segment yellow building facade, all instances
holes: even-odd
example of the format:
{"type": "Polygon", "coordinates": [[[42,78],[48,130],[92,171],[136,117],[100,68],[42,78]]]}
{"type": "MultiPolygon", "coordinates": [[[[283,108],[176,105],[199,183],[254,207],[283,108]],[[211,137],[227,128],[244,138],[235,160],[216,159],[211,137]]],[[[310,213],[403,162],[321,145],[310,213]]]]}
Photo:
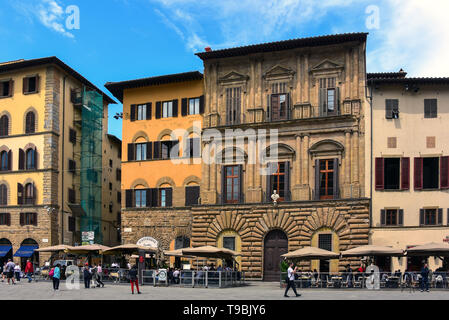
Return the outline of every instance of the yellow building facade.
{"type": "MultiPolygon", "coordinates": [[[[103,129],[107,129],[108,104],[115,102],[78,73],[56,57],[29,60],[20,60],[0,64],[0,146],[3,161],[0,172],[0,244],[10,248],[1,259],[13,258],[17,262],[25,260],[27,254],[21,254],[21,247],[35,248],[61,244],[72,245],[81,241],[80,217],[80,186],[82,119],[80,108],[75,102],[76,92],[87,90],[94,92],[100,98],[101,104],[103,129]]],[[[44,254],[33,254],[33,258],[36,263],[42,263],[49,256],[44,254]]],[[[102,143],[109,143],[103,139],[102,143]]]]}
{"type": "Polygon", "coordinates": [[[189,207],[200,202],[201,165],[200,142],[204,106],[203,91],[203,75],[198,72],[183,73],[121,82],[109,83],[105,85],[123,104],[123,141],[122,152],[124,156],[122,163],[122,237],[124,243],[135,243],[144,238],[152,238],[154,244],[166,250],[190,246],[191,228],[191,215],[189,207]]]}

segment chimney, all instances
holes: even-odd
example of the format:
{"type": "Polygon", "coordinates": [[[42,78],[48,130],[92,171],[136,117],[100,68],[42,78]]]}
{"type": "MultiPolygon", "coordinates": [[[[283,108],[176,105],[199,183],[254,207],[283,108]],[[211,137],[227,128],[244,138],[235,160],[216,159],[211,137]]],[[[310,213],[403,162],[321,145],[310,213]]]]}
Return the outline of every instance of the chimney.
{"type": "Polygon", "coordinates": [[[211,50],[212,52],[211,47],[207,46],[209,47],[205,47],[205,51],[207,52],[211,52],[211,50]]]}

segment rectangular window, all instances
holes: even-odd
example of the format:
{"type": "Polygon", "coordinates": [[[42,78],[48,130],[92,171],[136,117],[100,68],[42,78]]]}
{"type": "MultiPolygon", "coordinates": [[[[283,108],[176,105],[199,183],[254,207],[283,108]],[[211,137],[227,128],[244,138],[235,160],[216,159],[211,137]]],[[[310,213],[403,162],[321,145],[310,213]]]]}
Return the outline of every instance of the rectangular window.
{"type": "Polygon", "coordinates": [[[235,245],[235,237],[223,237],[223,248],[229,249],[235,251],[236,246],[235,245]]]}
{"type": "Polygon", "coordinates": [[[239,124],[240,122],[241,99],[241,89],[242,88],[239,87],[235,88],[227,88],[226,91],[226,109],[227,115],[226,113],[227,124],[239,124]]]}
{"type": "Polygon", "coordinates": [[[121,169],[116,169],[116,179],[117,181],[121,181],[121,169]]]}
{"type": "Polygon", "coordinates": [[[326,160],[319,160],[319,189],[320,199],[334,199],[334,159],[330,159],[326,160]]]}
{"type": "Polygon", "coordinates": [[[186,140],[186,144],[184,157],[188,158],[201,157],[201,148],[200,139],[198,138],[191,138],[186,140]]]}
{"type": "Polygon", "coordinates": [[[120,205],[121,201],[121,193],[119,190],[117,193],[117,201],[120,205]]]}
{"type": "Polygon", "coordinates": [[[386,214],[385,225],[389,226],[393,226],[398,224],[398,210],[394,209],[388,209],[387,211],[386,209],[386,214]]]}
{"type": "Polygon", "coordinates": [[[399,190],[400,188],[400,158],[384,158],[384,182],[385,184],[384,189],[387,190],[399,190]]]}
{"type": "Polygon", "coordinates": [[[109,183],[109,190],[112,191],[112,183],[109,183]]]}
{"type": "Polygon", "coordinates": [[[284,93],[282,94],[273,94],[271,97],[271,120],[275,121],[278,120],[283,120],[288,119],[288,111],[289,95],[284,93]]]}
{"type": "Polygon", "coordinates": [[[69,217],[68,220],[68,231],[71,232],[75,232],[76,230],[76,218],[72,217],[69,217]]]}
{"type": "Polygon", "coordinates": [[[68,197],[69,203],[73,203],[72,204],[76,202],[76,195],[75,190],[70,188],[69,190],[68,188],[68,197]]]}
{"type": "Polygon", "coordinates": [[[162,118],[174,117],[173,116],[173,101],[166,101],[168,102],[163,102],[162,107],[162,118]]]}
{"type": "Polygon", "coordinates": [[[269,192],[271,198],[271,194],[276,190],[276,192],[279,196],[278,202],[280,202],[285,201],[286,195],[286,191],[287,191],[285,187],[286,183],[286,162],[281,162],[277,163],[272,163],[271,165],[272,167],[274,164],[274,168],[271,168],[273,173],[271,174],[270,183],[271,186],[269,192]]]}
{"type": "Polygon", "coordinates": [[[147,110],[147,105],[145,104],[141,105],[137,105],[137,120],[146,120],[147,110]]]}
{"type": "Polygon", "coordinates": [[[135,195],[135,207],[146,207],[147,202],[146,199],[147,194],[147,190],[136,190],[134,191],[135,195]]]}
{"type": "Polygon", "coordinates": [[[439,187],[439,158],[435,157],[436,158],[423,158],[423,162],[422,160],[423,166],[422,170],[423,176],[423,189],[438,189],[439,187]]]}
{"type": "Polygon", "coordinates": [[[437,209],[424,209],[424,224],[427,225],[437,225],[437,209]]]}
{"type": "Polygon", "coordinates": [[[138,161],[147,160],[146,156],[147,154],[147,144],[145,143],[139,143],[135,145],[136,151],[136,160],[138,161]]]}
{"type": "Polygon", "coordinates": [[[386,119],[398,119],[399,117],[399,100],[397,99],[386,99],[386,119]]]}
{"type": "Polygon", "coordinates": [[[200,195],[200,187],[198,186],[187,186],[185,189],[185,204],[186,206],[197,205],[200,195]]]}
{"type": "Polygon", "coordinates": [[[23,93],[26,94],[36,93],[39,91],[38,84],[39,80],[38,76],[35,76],[31,77],[27,77],[23,79],[23,93]]]}
{"type": "Polygon", "coordinates": [[[7,80],[9,81],[1,81],[0,84],[0,97],[11,97],[12,95],[12,80],[7,80]]]}
{"type": "Polygon", "coordinates": [[[9,225],[9,213],[0,213],[0,225],[9,225]]]}
{"type": "Polygon", "coordinates": [[[239,203],[240,195],[240,167],[237,165],[233,166],[228,166],[224,167],[225,173],[224,190],[222,191],[225,195],[225,203],[239,203]]]}
{"type": "Polygon", "coordinates": [[[37,214],[35,213],[24,213],[24,224],[22,225],[37,225],[37,214]]]}
{"type": "Polygon", "coordinates": [[[332,234],[319,234],[318,237],[318,247],[325,250],[332,251],[332,234]]]}
{"type": "Polygon", "coordinates": [[[70,128],[69,131],[69,140],[72,144],[76,144],[76,139],[77,133],[76,135],[76,130],[70,128]]]}
{"type": "Polygon", "coordinates": [[[113,166],[113,160],[110,159],[109,162],[109,167],[112,168],[113,166]]]}
{"type": "Polygon", "coordinates": [[[436,118],[437,116],[437,99],[424,99],[424,118],[436,118]]]}
{"type": "Polygon", "coordinates": [[[193,98],[189,99],[189,115],[193,115],[200,114],[200,98],[193,98]]]}
{"type": "Polygon", "coordinates": [[[69,172],[74,174],[76,171],[76,162],[73,160],[69,159],[69,172]]]}
{"type": "Polygon", "coordinates": [[[320,112],[321,116],[333,115],[338,114],[339,96],[339,89],[336,85],[336,78],[324,78],[320,79],[320,112]]]}
{"type": "Polygon", "coordinates": [[[170,188],[163,188],[159,189],[159,206],[162,207],[171,207],[172,205],[172,189],[170,188]]]}

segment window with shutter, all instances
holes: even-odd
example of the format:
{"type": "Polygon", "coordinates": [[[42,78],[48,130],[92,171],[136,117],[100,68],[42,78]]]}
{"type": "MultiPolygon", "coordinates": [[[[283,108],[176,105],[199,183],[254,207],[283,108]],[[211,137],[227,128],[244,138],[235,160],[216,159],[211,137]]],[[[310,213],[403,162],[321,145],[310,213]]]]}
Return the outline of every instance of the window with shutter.
{"type": "Polygon", "coordinates": [[[174,99],[176,100],[173,100],[172,105],[173,103],[173,111],[172,115],[173,117],[177,117],[178,115],[178,99],[174,99]]]}
{"type": "Polygon", "coordinates": [[[7,205],[7,196],[8,190],[6,185],[4,184],[0,184],[0,205],[7,205]]]}
{"type": "Polygon", "coordinates": [[[0,84],[0,97],[12,97],[13,89],[13,82],[12,80],[9,80],[5,81],[1,81],[0,84]]]}
{"type": "Polygon", "coordinates": [[[240,199],[240,178],[241,180],[240,173],[240,168],[237,164],[232,166],[224,166],[222,170],[224,170],[225,177],[224,178],[224,190],[221,191],[224,193],[224,199],[225,203],[239,203],[240,199]]]}
{"type": "Polygon", "coordinates": [[[146,104],[146,120],[151,120],[152,118],[152,103],[150,102],[146,104]]]}
{"type": "Polygon", "coordinates": [[[386,210],[382,209],[380,210],[381,224],[383,226],[387,225],[386,224],[386,210]]]}
{"type": "Polygon", "coordinates": [[[76,172],[76,162],[74,160],[70,159],[69,160],[69,172],[73,174],[76,172]]]}
{"type": "Polygon", "coordinates": [[[417,190],[422,190],[423,188],[423,158],[414,158],[414,189],[417,190]]]}
{"type": "Polygon", "coordinates": [[[409,190],[410,188],[410,158],[401,158],[401,189],[404,190],[409,190]]]}
{"type": "Polygon", "coordinates": [[[37,76],[33,76],[31,77],[27,77],[23,79],[23,93],[26,94],[38,93],[39,89],[39,77],[37,76]]]}
{"type": "Polygon", "coordinates": [[[157,103],[156,101],[156,119],[160,119],[162,114],[162,102],[158,101],[157,103]]]}
{"type": "Polygon", "coordinates": [[[72,144],[76,144],[76,136],[77,138],[76,130],[75,130],[71,128],[69,130],[69,140],[72,144]]]}
{"type": "Polygon", "coordinates": [[[187,116],[188,112],[188,99],[186,98],[182,98],[181,101],[181,115],[183,116],[187,116]]]}
{"type": "Polygon", "coordinates": [[[18,164],[19,170],[25,170],[25,153],[23,149],[19,149],[19,162],[18,164]]]}
{"type": "Polygon", "coordinates": [[[126,208],[132,208],[133,206],[133,190],[127,190],[125,191],[126,199],[126,208]]]}
{"type": "Polygon", "coordinates": [[[200,187],[198,186],[186,186],[185,191],[185,204],[186,206],[197,205],[200,195],[200,187]]]}
{"type": "Polygon", "coordinates": [[[0,136],[8,136],[9,134],[9,119],[7,115],[4,115],[0,117],[0,136]]]}
{"type": "Polygon", "coordinates": [[[240,86],[235,88],[227,88],[226,91],[226,111],[227,117],[226,115],[227,123],[228,125],[237,124],[241,123],[240,122],[241,99],[241,90],[240,86]]]}
{"type": "Polygon", "coordinates": [[[30,134],[35,133],[35,113],[31,111],[26,114],[25,125],[25,132],[26,134],[30,134]]]}
{"type": "Polygon", "coordinates": [[[23,202],[24,198],[23,189],[23,185],[19,183],[17,185],[17,199],[18,205],[20,205],[24,204],[23,202]]]}
{"type": "Polygon", "coordinates": [[[130,121],[135,121],[136,119],[136,104],[135,106],[134,104],[130,106],[130,121]]]}
{"type": "Polygon", "coordinates": [[[437,99],[424,99],[424,118],[436,118],[437,116],[437,99]]]}
{"type": "Polygon", "coordinates": [[[337,190],[334,190],[335,186],[334,182],[335,176],[335,172],[336,168],[334,168],[335,163],[333,159],[324,159],[319,161],[319,199],[323,200],[330,199],[334,199],[334,192],[337,190]]]}
{"type": "Polygon", "coordinates": [[[129,143],[128,146],[128,161],[134,161],[135,159],[135,145],[131,143],[129,143]]]}
{"type": "Polygon", "coordinates": [[[383,158],[383,162],[384,178],[383,176],[384,188],[386,190],[399,190],[400,188],[400,158],[383,158]]]}
{"type": "Polygon", "coordinates": [[[386,119],[398,119],[399,115],[399,100],[397,99],[386,99],[386,119]]]}
{"type": "Polygon", "coordinates": [[[440,179],[439,172],[439,160],[441,160],[437,157],[427,157],[422,159],[422,188],[425,189],[438,189],[439,187],[439,177],[440,179]]]}
{"type": "Polygon", "coordinates": [[[204,105],[204,96],[203,94],[200,98],[200,114],[203,114],[205,110],[204,105]]]}
{"type": "Polygon", "coordinates": [[[443,189],[449,189],[449,156],[443,156],[445,157],[441,157],[440,170],[440,188],[443,189]]]}

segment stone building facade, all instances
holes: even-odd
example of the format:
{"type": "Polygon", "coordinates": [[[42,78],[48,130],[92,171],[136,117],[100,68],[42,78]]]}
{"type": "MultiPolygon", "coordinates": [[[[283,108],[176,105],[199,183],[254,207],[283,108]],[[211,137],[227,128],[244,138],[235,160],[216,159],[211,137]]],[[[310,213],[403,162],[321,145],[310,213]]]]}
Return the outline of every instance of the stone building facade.
{"type": "MultiPolygon", "coordinates": [[[[26,257],[13,257],[22,246],[44,247],[61,244],[73,245],[80,242],[79,212],[73,212],[69,204],[80,206],[80,188],[79,175],[80,161],[79,157],[80,151],[81,131],[76,122],[76,113],[81,113],[72,100],[72,90],[87,87],[103,96],[103,111],[107,122],[108,104],[115,102],[74,70],[55,57],[30,60],[22,60],[0,63],[0,87],[10,87],[9,93],[3,90],[0,96],[0,153],[9,155],[0,170],[0,244],[11,248],[0,259],[13,258],[15,262],[24,262],[26,257]],[[70,167],[70,160],[75,162],[74,171],[70,167]]],[[[42,264],[50,255],[43,253],[32,257],[36,264],[42,264]]]]}
{"type": "MultiPolygon", "coordinates": [[[[338,252],[357,245],[368,244],[369,220],[369,187],[366,162],[368,156],[369,124],[365,94],[366,71],[365,66],[366,34],[344,34],[292,40],[213,51],[209,49],[197,55],[204,61],[205,83],[205,106],[203,140],[203,148],[213,161],[204,162],[203,154],[201,193],[202,206],[192,208],[192,245],[216,244],[241,251],[240,268],[254,279],[279,280],[280,254],[309,244],[338,252]],[[258,144],[261,139],[260,130],[267,130],[269,142],[264,146],[258,144]],[[271,197],[276,189],[280,197],[278,205],[273,206],[271,197]],[[244,143],[236,143],[237,139],[226,135],[231,129],[244,143]],[[273,144],[270,135],[273,129],[277,130],[278,140],[273,144]],[[277,157],[271,157],[277,147],[277,157]],[[206,138],[213,131],[214,138],[206,138]],[[267,175],[265,168],[273,168],[267,175]]],[[[315,261],[307,267],[315,267],[323,272],[341,270],[348,261],[342,260],[328,264],[315,261]]]]}

